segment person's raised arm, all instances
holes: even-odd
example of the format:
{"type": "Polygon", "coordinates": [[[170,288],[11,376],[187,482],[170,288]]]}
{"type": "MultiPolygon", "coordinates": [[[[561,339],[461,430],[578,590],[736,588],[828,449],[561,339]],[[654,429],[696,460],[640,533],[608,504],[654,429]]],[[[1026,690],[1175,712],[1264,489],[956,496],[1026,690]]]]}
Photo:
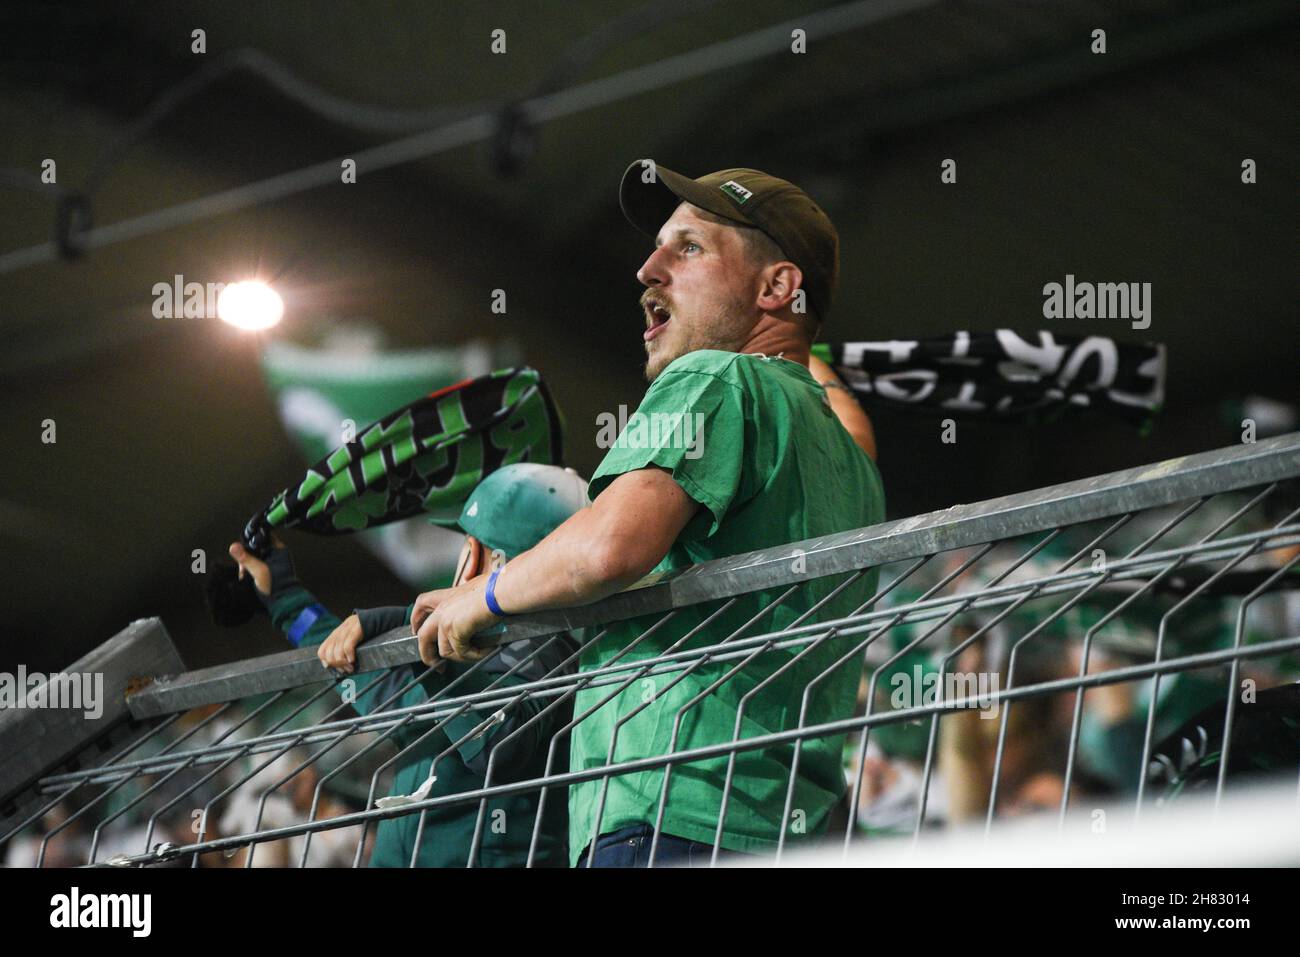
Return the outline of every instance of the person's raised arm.
{"type": "Polygon", "coordinates": [[[591,603],[617,592],[643,577],[661,560],[699,507],[663,468],[649,467],[620,475],[595,500],[590,508],[580,510],[532,549],[512,560],[496,586],[496,598],[502,608],[512,613],[591,603]]]}
{"type": "MultiPolygon", "coordinates": [[[[663,468],[649,467],[624,473],[612,481],[590,506],[577,512],[533,548],[513,558],[498,577],[493,594],[499,608],[509,615],[591,603],[618,592],[644,576],[659,562],[700,507],[663,468]]],[[[498,620],[486,606],[486,578],[481,578],[456,588],[425,593],[417,599],[412,618],[413,630],[419,634],[422,659],[431,664],[437,654],[457,660],[471,660],[481,656],[469,641],[472,635],[498,620]]]]}

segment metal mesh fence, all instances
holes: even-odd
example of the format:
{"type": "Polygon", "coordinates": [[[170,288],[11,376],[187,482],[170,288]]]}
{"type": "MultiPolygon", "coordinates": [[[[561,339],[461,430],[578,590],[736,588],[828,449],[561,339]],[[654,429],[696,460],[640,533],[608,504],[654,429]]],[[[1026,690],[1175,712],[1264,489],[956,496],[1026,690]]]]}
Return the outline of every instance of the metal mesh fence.
{"type": "Polygon", "coordinates": [[[782,858],[793,847],[860,849],[863,842],[913,840],[951,825],[1037,814],[1123,801],[1138,822],[1199,791],[1219,799],[1239,781],[1283,778],[1300,794],[1300,482],[1300,433],[707,563],[588,607],[512,620],[492,655],[471,665],[424,668],[410,636],[394,632],[362,647],[356,677],[324,676],[310,648],[155,681],[130,695],[131,731],[90,762],[50,770],[31,783],[26,808],[0,835],[10,865],[214,866],[551,865],[590,861],[599,835],[626,839],[644,864],[718,864],[739,853],[782,858]]]}

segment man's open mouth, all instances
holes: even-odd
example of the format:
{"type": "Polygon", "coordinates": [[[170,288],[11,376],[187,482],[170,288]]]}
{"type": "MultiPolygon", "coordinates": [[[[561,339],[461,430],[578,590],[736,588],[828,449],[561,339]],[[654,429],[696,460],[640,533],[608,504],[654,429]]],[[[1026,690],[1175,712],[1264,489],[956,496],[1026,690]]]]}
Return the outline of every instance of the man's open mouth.
{"type": "Polygon", "coordinates": [[[647,327],[643,335],[644,340],[648,342],[658,335],[671,319],[671,312],[665,307],[656,303],[651,303],[646,306],[647,327]]]}

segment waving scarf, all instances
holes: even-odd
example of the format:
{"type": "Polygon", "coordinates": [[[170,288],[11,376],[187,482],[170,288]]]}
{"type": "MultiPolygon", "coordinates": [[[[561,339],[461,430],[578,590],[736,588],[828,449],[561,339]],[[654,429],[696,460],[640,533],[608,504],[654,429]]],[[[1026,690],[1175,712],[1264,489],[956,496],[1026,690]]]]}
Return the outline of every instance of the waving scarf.
{"type": "Polygon", "coordinates": [[[305,476],[276,495],[267,507],[251,517],[243,533],[244,544],[253,554],[266,555],[272,529],[293,528],[316,534],[344,534],[405,519],[423,513],[458,513],[471,490],[487,475],[503,465],[524,461],[554,464],[561,460],[562,437],[560,417],[538,372],[530,368],[501,370],[444,388],[384,416],[308,469],[305,476]]]}

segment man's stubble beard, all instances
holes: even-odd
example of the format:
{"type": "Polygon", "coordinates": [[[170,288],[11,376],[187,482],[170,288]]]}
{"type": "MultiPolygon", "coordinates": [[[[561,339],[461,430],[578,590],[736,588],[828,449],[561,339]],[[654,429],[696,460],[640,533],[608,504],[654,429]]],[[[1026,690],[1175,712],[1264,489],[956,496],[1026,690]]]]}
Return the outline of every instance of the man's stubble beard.
{"type": "Polygon", "coordinates": [[[733,305],[719,307],[718,314],[725,317],[702,328],[698,325],[689,326],[683,334],[685,340],[676,348],[668,348],[663,333],[651,343],[646,343],[648,353],[651,346],[656,346],[655,351],[648,356],[644,371],[647,382],[652,383],[675,359],[695,351],[710,349],[736,352],[744,344],[753,328],[753,321],[744,319],[740,307],[733,305]]]}

